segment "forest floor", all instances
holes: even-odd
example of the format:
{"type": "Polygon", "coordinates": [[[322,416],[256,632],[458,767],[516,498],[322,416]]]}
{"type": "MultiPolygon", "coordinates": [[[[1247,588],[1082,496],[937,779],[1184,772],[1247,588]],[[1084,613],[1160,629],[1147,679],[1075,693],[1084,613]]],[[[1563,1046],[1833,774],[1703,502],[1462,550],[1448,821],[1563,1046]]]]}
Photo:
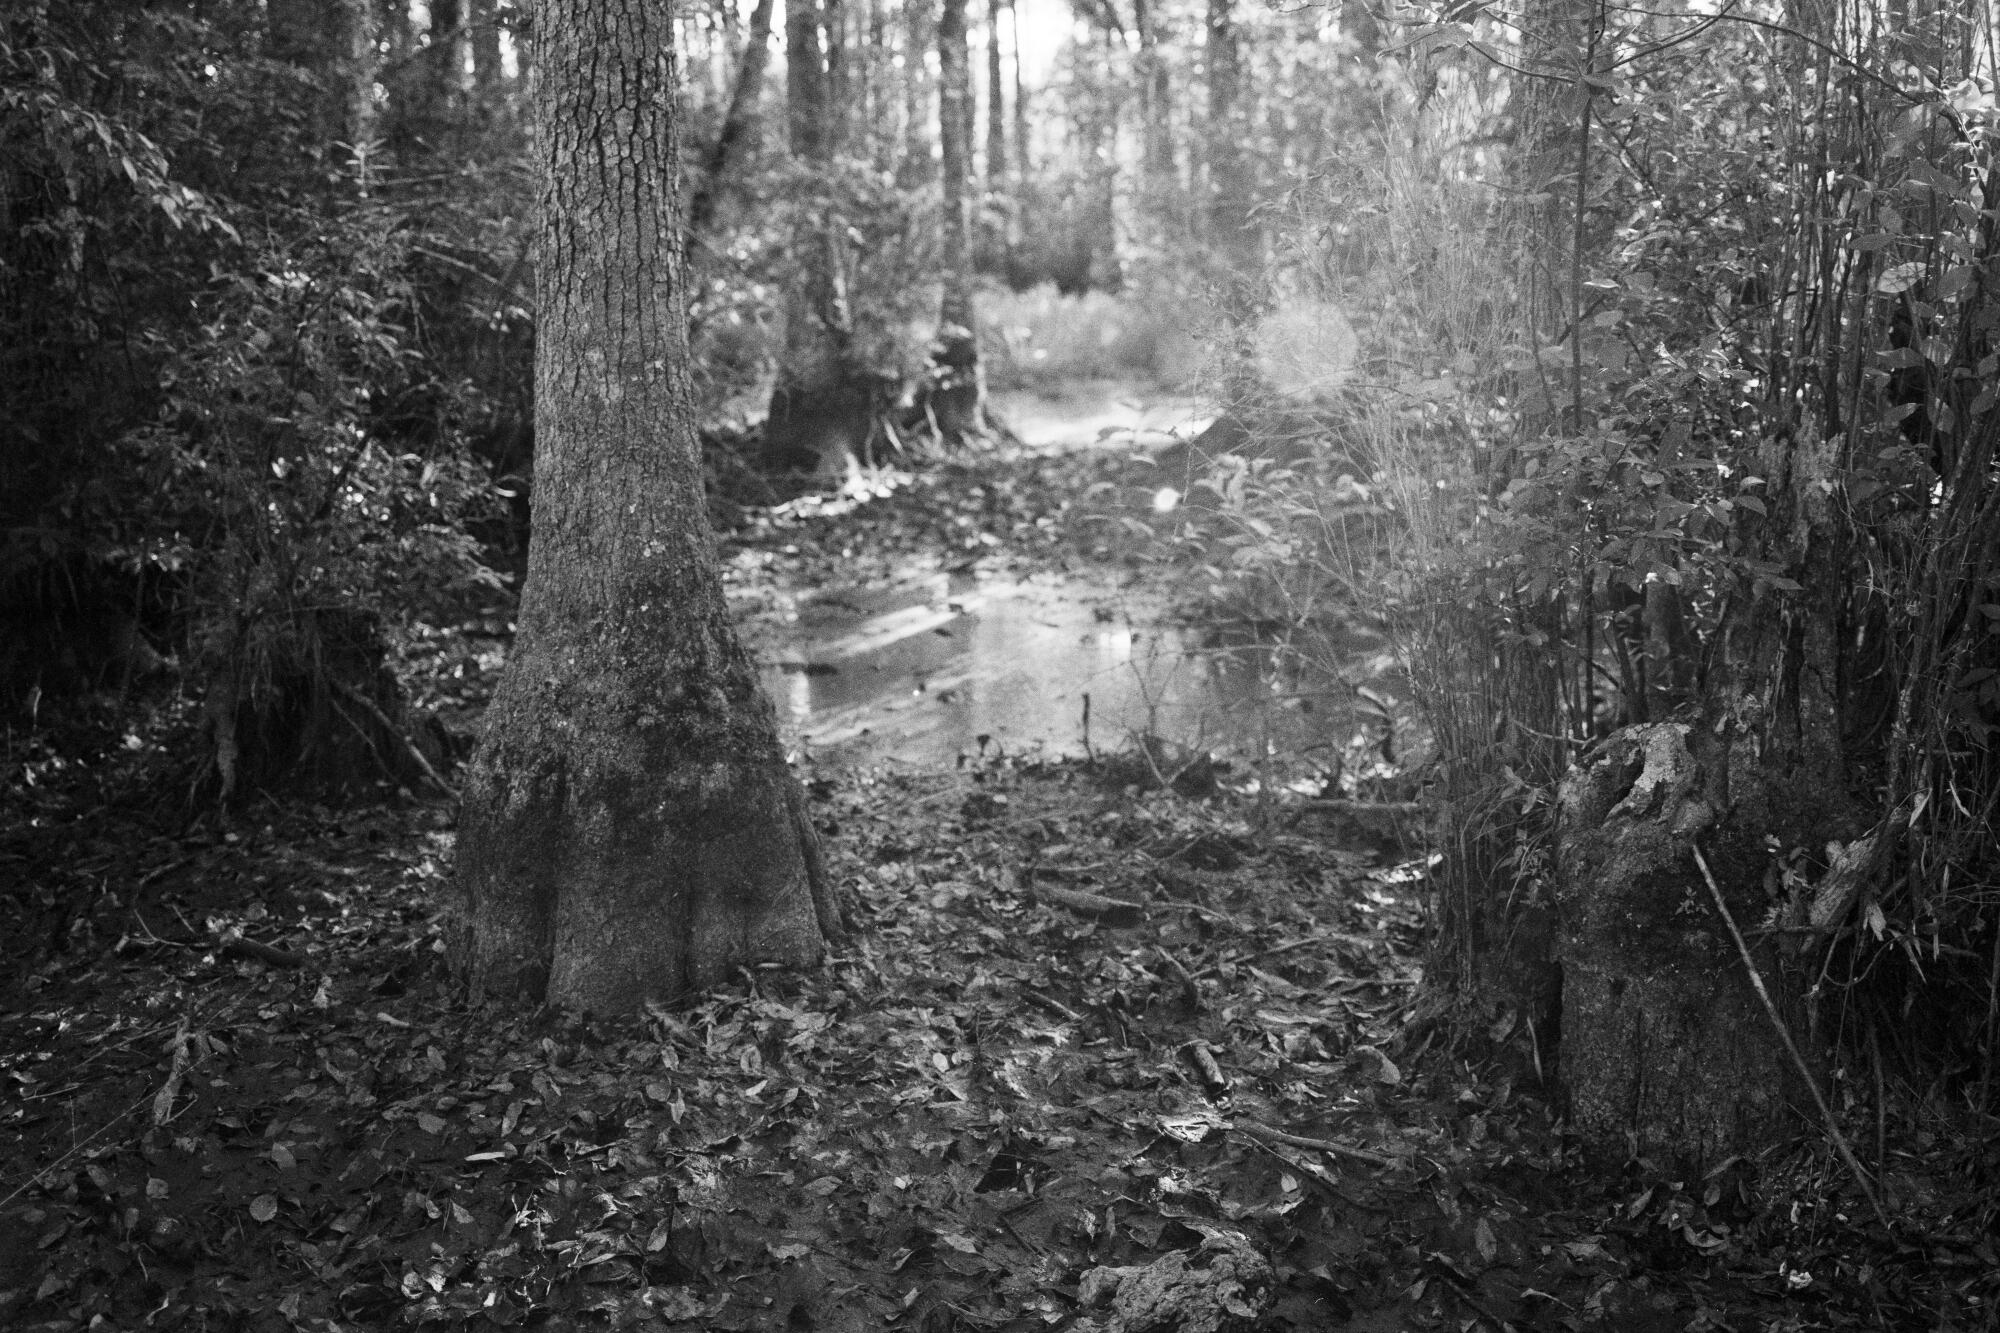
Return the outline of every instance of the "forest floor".
{"type": "MultiPolygon", "coordinates": [[[[1993,1236],[1953,1222],[1945,1201],[1910,1238],[1869,1237],[1825,1153],[1809,1146],[1689,1181],[1636,1161],[1618,1176],[1585,1173],[1552,1116],[1528,1035],[1501,1021],[1471,1055],[1411,1021],[1425,933],[1421,858],[1219,781],[1191,795],[1157,783],[1131,750],[1085,762],[974,758],[946,772],[808,771],[832,872],[853,900],[858,929],[816,972],[753,972],[692,1007],[611,1023],[469,1008],[440,965],[453,812],[412,798],[347,810],[276,801],[201,819],[142,796],[164,740],[140,728],[83,753],[17,746],[8,767],[0,878],[19,925],[0,1024],[0,1328],[367,1329],[414,1326],[711,1330],[1349,1330],[1983,1328],[1999,1294],[1993,1236]]],[[[1015,457],[938,468],[858,509],[805,505],[749,524],[730,539],[734,570],[866,577],[870,563],[915,554],[1027,564],[1119,555],[1078,540],[1067,506],[1116,461],[1015,457]]],[[[437,636],[430,690],[475,712],[500,655],[471,631],[437,636]]]]}

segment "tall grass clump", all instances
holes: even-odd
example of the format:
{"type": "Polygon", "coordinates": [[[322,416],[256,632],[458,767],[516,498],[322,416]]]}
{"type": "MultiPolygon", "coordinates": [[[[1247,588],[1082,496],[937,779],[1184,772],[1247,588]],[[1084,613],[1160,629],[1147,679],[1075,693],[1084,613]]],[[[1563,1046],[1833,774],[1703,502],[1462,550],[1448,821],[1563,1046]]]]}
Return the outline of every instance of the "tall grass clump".
{"type": "Polygon", "coordinates": [[[1583,681],[1562,653],[1566,615],[1495,528],[1496,500],[1507,484],[1513,362],[1507,333],[1517,301],[1500,203],[1467,154],[1443,147],[1478,121],[1478,104],[1461,100],[1385,123],[1376,154],[1351,164],[1302,207],[1346,248],[1327,257],[1360,270],[1344,285],[1367,358],[1348,427],[1387,522],[1364,567],[1352,560],[1351,522],[1324,511],[1322,550],[1342,567],[1352,597],[1382,613],[1408,671],[1414,704],[1428,733],[1434,907],[1433,994],[1504,996],[1540,1008],[1551,944],[1547,881],[1550,796],[1573,751],[1571,724],[1583,681]]]}

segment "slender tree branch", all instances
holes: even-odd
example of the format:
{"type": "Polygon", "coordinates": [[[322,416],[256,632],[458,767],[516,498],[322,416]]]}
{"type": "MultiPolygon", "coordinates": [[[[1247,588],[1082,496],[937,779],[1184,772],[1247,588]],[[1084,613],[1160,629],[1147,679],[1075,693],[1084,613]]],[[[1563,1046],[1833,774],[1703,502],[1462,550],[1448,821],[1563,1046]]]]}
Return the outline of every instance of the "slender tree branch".
{"type": "Polygon", "coordinates": [[[1810,1092],[1821,1115],[1825,1129],[1886,1233],[1893,1234],[1893,1228],[1871,1181],[1839,1127],[1831,1109],[1770,996],[1745,940],[1698,845],[1690,841],[1690,849],[1718,912],[1730,932],[1753,988],[1793,1064],[1810,1092]]]}

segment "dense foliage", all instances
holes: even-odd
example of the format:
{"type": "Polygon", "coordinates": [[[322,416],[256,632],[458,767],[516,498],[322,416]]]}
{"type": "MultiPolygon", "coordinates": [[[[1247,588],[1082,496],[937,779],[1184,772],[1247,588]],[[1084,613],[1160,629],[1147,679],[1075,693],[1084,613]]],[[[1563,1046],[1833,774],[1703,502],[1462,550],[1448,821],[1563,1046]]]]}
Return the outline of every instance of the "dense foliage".
{"type": "Polygon", "coordinates": [[[1991,1106],[1999,929],[1993,740],[2000,717],[1995,435],[1995,114],[1987,11],[1893,15],[1855,3],[1796,20],[1765,9],[1633,15],[1610,7],[1539,7],[1524,32],[1446,11],[1409,15],[1398,49],[1407,82],[1381,122],[1386,152],[1350,154],[1302,185],[1298,213],[1321,221],[1322,255],[1370,254],[1365,274],[1320,267],[1361,326],[1370,378],[1330,431],[1253,402],[1264,458],[1223,457],[1209,483],[1216,513],[1183,533],[1231,604],[1309,621],[1357,592],[1399,623],[1436,746],[1433,794],[1441,804],[1438,973],[1486,1005],[1535,1004],[1514,971],[1523,953],[1547,957],[1555,790],[1569,767],[1620,726],[1662,720],[1760,731],[1795,755],[1798,788],[1777,807],[1761,931],[1790,934],[1786,966],[1814,987],[1819,1022],[1852,1077],[1907,1077],[1911,1090],[1991,1106]]]}

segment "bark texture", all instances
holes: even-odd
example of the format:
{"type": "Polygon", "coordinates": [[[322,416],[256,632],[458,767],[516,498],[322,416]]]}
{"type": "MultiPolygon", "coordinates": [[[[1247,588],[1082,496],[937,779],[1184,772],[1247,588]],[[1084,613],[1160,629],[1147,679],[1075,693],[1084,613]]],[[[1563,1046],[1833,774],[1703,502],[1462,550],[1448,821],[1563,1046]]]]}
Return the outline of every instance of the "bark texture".
{"type": "MultiPolygon", "coordinates": [[[[1699,844],[1740,927],[1758,924],[1767,909],[1763,833],[1771,818],[1757,744],[1741,729],[1655,724],[1621,731],[1591,762],[1573,768],[1560,787],[1558,837],[1559,952],[1562,970],[1562,1080],[1572,1126],[1590,1156],[1614,1165],[1632,1151],[1695,1170],[1770,1144],[1786,1124],[1798,1081],[1692,856],[1699,844]]],[[[1767,987],[1780,997],[1789,993],[1775,948],[1759,944],[1753,954],[1767,987]]]]}
{"type": "Polygon", "coordinates": [[[678,225],[672,28],[667,0],[556,0],[536,11],[542,61],[537,144],[545,165],[538,295],[536,502],[530,562],[517,639],[464,787],[453,958],[475,992],[611,1012],[687,995],[756,962],[812,963],[831,922],[802,796],[781,755],[769,704],[728,623],[704,512],[700,458],[693,428],[678,225]]]}

